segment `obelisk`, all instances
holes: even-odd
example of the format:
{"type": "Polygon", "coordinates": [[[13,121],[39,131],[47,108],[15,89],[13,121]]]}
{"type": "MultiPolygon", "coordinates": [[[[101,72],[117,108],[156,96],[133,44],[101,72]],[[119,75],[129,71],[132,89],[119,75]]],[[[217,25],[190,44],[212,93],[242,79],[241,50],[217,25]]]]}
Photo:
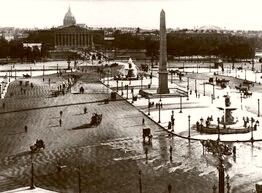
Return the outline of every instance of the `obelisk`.
{"type": "Polygon", "coordinates": [[[167,62],[167,46],[166,33],[165,14],[164,10],[162,10],[160,14],[160,51],[159,70],[159,83],[157,93],[160,94],[165,94],[169,93],[168,83],[168,79],[167,62]]]}

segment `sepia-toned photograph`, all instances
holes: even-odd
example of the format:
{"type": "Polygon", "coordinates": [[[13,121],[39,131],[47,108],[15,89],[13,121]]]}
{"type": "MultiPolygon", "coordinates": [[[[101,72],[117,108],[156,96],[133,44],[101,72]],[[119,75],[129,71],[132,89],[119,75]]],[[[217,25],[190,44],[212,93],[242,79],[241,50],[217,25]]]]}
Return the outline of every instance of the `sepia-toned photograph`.
{"type": "Polygon", "coordinates": [[[258,0],[0,0],[0,177],[0,193],[262,193],[262,13],[261,9],[262,3],[258,0]]]}

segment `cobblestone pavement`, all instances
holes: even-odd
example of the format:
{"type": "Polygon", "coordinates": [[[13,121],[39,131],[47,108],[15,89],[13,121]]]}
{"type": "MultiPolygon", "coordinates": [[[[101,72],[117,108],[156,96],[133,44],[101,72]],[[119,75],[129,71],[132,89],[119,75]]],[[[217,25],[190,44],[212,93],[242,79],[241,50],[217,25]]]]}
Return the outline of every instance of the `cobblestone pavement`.
{"type": "MultiPolygon", "coordinates": [[[[1,132],[0,139],[0,191],[21,187],[28,186],[30,181],[30,162],[29,147],[35,143],[36,139],[43,139],[47,147],[33,156],[36,186],[59,192],[78,192],[78,170],[80,166],[81,186],[82,192],[139,192],[139,169],[141,172],[142,192],[162,193],[167,192],[168,183],[172,185],[172,192],[184,193],[199,192],[212,192],[213,185],[218,183],[217,158],[210,154],[203,154],[201,144],[197,141],[190,141],[176,137],[172,137],[164,130],[132,105],[119,97],[114,101],[104,104],[103,99],[108,98],[111,91],[95,80],[97,76],[83,76],[67,94],[56,97],[48,97],[45,93],[49,92],[50,88],[47,81],[43,82],[41,78],[34,80],[39,89],[31,90],[29,96],[23,97],[19,95],[19,86],[12,87],[17,96],[7,97],[5,101],[5,108],[0,108],[0,128],[1,132]],[[153,136],[152,146],[142,144],[142,129],[146,127],[151,127],[153,136]],[[82,127],[89,123],[93,112],[104,114],[101,124],[96,127],[82,127]],[[59,172],[56,166],[57,162],[66,166],[59,172]],[[81,85],[85,90],[84,95],[78,92],[81,85]],[[170,145],[172,149],[172,159],[170,159],[170,145]],[[59,124],[60,117],[63,122],[60,128],[59,124]],[[145,118],[145,125],[142,125],[142,118],[145,118]],[[83,114],[86,106],[88,114],[83,114]],[[28,128],[26,133],[24,128],[26,124],[28,128]],[[146,147],[149,153],[146,157],[146,147]],[[63,111],[62,117],[58,114],[63,111]]],[[[238,143],[237,148],[237,155],[235,160],[230,155],[225,162],[226,173],[230,174],[231,191],[237,193],[251,192],[254,188],[254,184],[261,179],[259,172],[261,167],[259,163],[261,144],[257,142],[253,145],[238,143]]],[[[62,80],[54,79],[53,84],[62,80]]]]}
{"type": "MultiPolygon", "coordinates": [[[[156,124],[124,100],[109,101],[109,104],[104,104],[103,99],[108,97],[109,92],[103,85],[92,82],[87,84],[83,78],[70,93],[53,98],[39,97],[26,97],[18,100],[14,98],[6,99],[5,109],[1,108],[0,137],[0,191],[21,187],[28,186],[30,181],[30,162],[29,147],[35,143],[36,139],[43,139],[46,145],[45,149],[34,155],[34,168],[36,186],[60,192],[78,192],[78,169],[80,166],[81,184],[82,192],[139,192],[139,170],[141,170],[142,188],[144,192],[167,192],[167,186],[171,183],[173,192],[210,192],[213,185],[216,181],[217,173],[214,162],[207,166],[204,160],[200,143],[187,141],[177,138],[172,138],[156,124]],[[148,146],[148,154],[146,159],[145,148],[142,142],[142,130],[146,127],[151,127],[153,136],[152,146],[148,146]],[[93,112],[104,114],[100,126],[80,129],[82,125],[89,123],[93,112]],[[84,94],[74,94],[78,89],[79,85],[84,85],[87,89],[84,94]],[[67,166],[59,172],[56,166],[57,162],[67,166]],[[63,111],[61,128],[59,124],[59,111],[63,111]],[[169,146],[173,146],[172,161],[170,159],[169,146]],[[143,116],[145,120],[145,125],[141,125],[143,116]],[[24,128],[25,124],[28,128],[26,133],[24,128]],[[87,114],[82,110],[87,107],[87,114]]],[[[47,86],[40,87],[43,91],[35,90],[36,95],[46,92],[47,86]]],[[[215,160],[211,156],[209,160],[215,160]]]]}

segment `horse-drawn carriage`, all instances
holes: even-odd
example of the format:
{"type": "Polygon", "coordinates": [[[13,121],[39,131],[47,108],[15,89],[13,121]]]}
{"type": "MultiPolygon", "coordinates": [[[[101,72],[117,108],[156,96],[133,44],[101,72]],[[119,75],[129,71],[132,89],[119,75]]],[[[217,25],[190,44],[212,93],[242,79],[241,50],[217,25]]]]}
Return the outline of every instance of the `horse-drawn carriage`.
{"type": "Polygon", "coordinates": [[[228,145],[220,143],[219,141],[215,140],[201,140],[201,144],[206,148],[208,152],[212,152],[215,155],[221,154],[224,155],[230,155],[232,154],[232,150],[231,149],[228,145]]]}
{"type": "Polygon", "coordinates": [[[29,78],[32,77],[28,74],[23,74],[23,78],[29,78]]]}
{"type": "Polygon", "coordinates": [[[102,114],[93,113],[92,117],[91,118],[91,123],[89,123],[93,126],[97,126],[101,123],[102,119],[102,114]]]}
{"type": "Polygon", "coordinates": [[[150,128],[144,128],[143,131],[143,143],[151,143],[152,141],[152,137],[154,136],[152,136],[150,128]]]}
{"type": "Polygon", "coordinates": [[[31,152],[36,152],[40,150],[40,149],[44,149],[45,147],[44,141],[41,139],[37,139],[35,144],[31,146],[30,147],[31,152]]]}

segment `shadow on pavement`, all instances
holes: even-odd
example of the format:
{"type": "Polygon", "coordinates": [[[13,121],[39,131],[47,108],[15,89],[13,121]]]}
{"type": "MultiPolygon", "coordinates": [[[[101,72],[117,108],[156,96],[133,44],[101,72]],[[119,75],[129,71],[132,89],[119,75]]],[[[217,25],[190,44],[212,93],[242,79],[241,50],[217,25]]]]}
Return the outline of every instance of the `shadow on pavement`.
{"type": "Polygon", "coordinates": [[[72,130],[76,130],[83,129],[92,128],[92,124],[88,123],[89,124],[84,124],[80,126],[72,128],[72,130]]]}

